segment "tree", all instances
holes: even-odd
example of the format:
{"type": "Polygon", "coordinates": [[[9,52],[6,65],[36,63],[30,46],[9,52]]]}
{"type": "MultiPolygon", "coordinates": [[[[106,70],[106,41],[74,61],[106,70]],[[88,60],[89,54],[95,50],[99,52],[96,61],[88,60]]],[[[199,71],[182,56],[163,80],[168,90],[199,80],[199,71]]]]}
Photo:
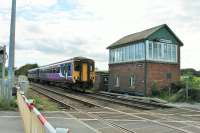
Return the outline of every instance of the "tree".
{"type": "Polygon", "coordinates": [[[35,68],[39,67],[38,66],[38,64],[25,64],[27,65],[22,66],[18,69],[15,71],[15,73],[17,76],[22,75],[26,75],[27,77],[28,71],[29,70],[35,68]]]}
{"type": "Polygon", "coordinates": [[[200,71],[196,71],[196,70],[192,68],[188,68],[186,69],[181,69],[181,75],[184,75],[189,73],[195,76],[200,77],[200,71]]]}
{"type": "MultiPolygon", "coordinates": [[[[0,78],[2,78],[2,64],[0,64],[0,78]]],[[[5,74],[6,78],[8,74],[8,69],[9,68],[5,67],[5,74]]]]}

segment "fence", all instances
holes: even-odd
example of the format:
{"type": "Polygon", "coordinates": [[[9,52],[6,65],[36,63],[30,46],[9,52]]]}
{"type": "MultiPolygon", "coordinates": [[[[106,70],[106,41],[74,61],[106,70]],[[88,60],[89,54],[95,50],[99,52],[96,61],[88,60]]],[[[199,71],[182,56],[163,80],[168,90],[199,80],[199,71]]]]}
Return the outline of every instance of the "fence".
{"type": "Polygon", "coordinates": [[[9,83],[7,79],[4,80],[0,79],[0,98],[2,98],[6,100],[9,100],[10,99],[12,94],[12,90],[10,90],[8,85],[9,83]]]}
{"type": "Polygon", "coordinates": [[[32,100],[28,100],[25,96],[23,91],[20,91],[20,87],[18,87],[17,94],[17,100],[19,109],[23,120],[24,128],[25,133],[67,133],[70,131],[67,129],[61,128],[57,128],[55,129],[46,119],[36,108],[33,104],[32,100]]]}
{"type": "Polygon", "coordinates": [[[20,75],[17,80],[18,85],[20,88],[20,90],[26,93],[27,89],[28,91],[29,86],[29,82],[27,77],[26,76],[20,75]]]}

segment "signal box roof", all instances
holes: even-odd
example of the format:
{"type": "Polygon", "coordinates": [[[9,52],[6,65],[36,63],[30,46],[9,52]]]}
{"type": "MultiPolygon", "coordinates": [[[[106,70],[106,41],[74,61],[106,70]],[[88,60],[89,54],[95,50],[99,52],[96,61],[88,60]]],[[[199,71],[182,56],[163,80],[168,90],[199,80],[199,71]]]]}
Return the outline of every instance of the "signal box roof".
{"type": "Polygon", "coordinates": [[[143,31],[128,35],[120,39],[109,46],[108,45],[107,49],[111,49],[117,47],[118,47],[124,44],[128,44],[130,43],[137,42],[141,41],[146,40],[152,35],[159,30],[163,28],[167,28],[165,29],[168,30],[168,31],[177,41],[180,46],[183,46],[183,43],[182,42],[175,34],[166,24],[162,24],[162,25],[157,26],[143,31]]]}

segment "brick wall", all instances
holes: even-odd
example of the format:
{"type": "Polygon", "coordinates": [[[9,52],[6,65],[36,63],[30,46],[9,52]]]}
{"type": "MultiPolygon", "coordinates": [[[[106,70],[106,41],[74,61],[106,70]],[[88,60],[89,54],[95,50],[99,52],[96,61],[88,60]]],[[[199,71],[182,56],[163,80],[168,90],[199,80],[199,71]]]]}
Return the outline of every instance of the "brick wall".
{"type": "Polygon", "coordinates": [[[178,64],[172,64],[156,63],[147,63],[147,91],[149,95],[151,94],[151,90],[150,89],[152,85],[152,82],[155,81],[157,82],[159,88],[163,88],[170,85],[173,82],[175,82],[179,80],[180,78],[180,65],[178,64]],[[167,78],[167,73],[171,73],[171,79],[167,78]]]}
{"type": "Polygon", "coordinates": [[[144,91],[144,63],[142,62],[138,62],[136,63],[132,63],[114,64],[110,64],[109,67],[110,76],[109,81],[109,89],[113,90],[114,91],[125,91],[143,93],[144,91]],[[134,74],[135,76],[136,81],[134,86],[132,87],[130,87],[129,82],[130,76],[134,74]],[[114,80],[117,75],[119,76],[120,87],[116,87],[114,83],[115,83],[114,80]]]}
{"type": "MultiPolygon", "coordinates": [[[[134,92],[141,94],[143,94],[144,90],[144,65],[146,65],[142,62],[135,62],[133,63],[114,64],[110,64],[109,67],[110,76],[109,81],[109,89],[113,91],[134,92]],[[135,85],[132,87],[129,86],[129,79],[132,74],[134,74],[136,79],[135,85]],[[116,88],[114,80],[117,75],[118,75],[120,79],[119,78],[120,86],[116,88]]],[[[151,95],[151,90],[152,82],[155,81],[157,82],[159,88],[163,88],[170,85],[170,83],[177,81],[180,79],[180,65],[178,64],[157,63],[150,62],[148,63],[147,64],[147,95],[151,95]],[[167,73],[171,73],[171,77],[169,80],[166,75],[167,73]]]]}

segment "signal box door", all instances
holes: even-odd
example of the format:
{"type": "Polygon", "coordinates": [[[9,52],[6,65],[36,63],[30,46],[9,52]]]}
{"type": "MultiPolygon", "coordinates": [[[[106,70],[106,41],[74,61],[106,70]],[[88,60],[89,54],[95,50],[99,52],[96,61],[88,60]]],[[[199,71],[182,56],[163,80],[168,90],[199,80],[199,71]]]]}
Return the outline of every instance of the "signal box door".
{"type": "Polygon", "coordinates": [[[87,71],[88,73],[88,68],[87,63],[83,63],[82,66],[82,81],[87,81],[88,76],[87,71]]]}

